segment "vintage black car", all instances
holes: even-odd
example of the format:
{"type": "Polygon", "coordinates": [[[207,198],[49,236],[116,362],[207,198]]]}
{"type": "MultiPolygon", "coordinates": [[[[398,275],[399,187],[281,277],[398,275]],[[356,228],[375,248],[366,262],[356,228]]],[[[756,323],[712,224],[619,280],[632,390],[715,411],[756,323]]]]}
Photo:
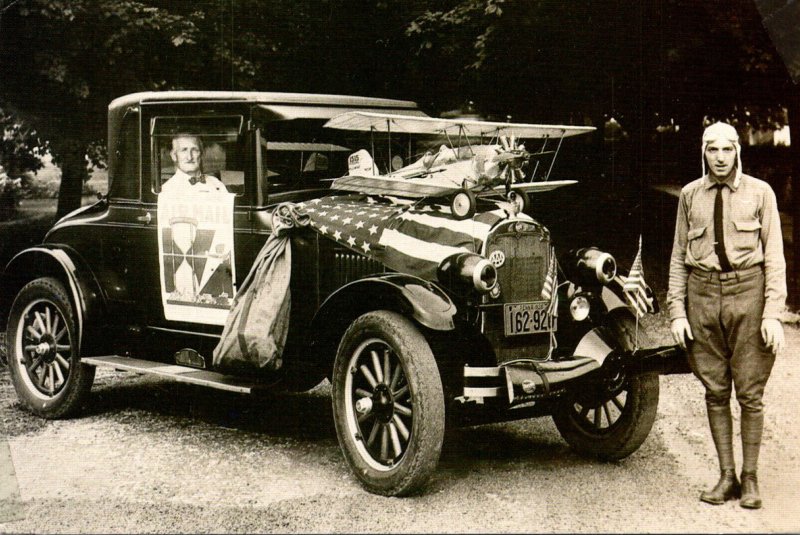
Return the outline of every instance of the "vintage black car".
{"type": "MultiPolygon", "coordinates": [[[[42,417],[60,418],[75,414],[88,399],[97,366],[155,374],[183,382],[241,393],[271,390],[303,391],[330,379],[336,430],[346,460],[364,487],[379,494],[406,495],[421,490],[437,466],[446,425],[464,425],[551,415],[565,440],[580,452],[606,461],[627,457],[643,443],[656,417],[660,374],[686,372],[685,355],[673,346],[651,348],[624,295],[613,256],[592,247],[560,252],[556,264],[548,228],[514,208],[491,223],[475,249],[450,256],[427,278],[390,269],[366,253],[309,226],[291,236],[291,318],[281,366],[239,375],[214,370],[211,358],[235,292],[271,232],[273,209],[282,202],[305,203],[332,195],[332,179],[348,174],[348,159],[357,147],[369,146],[403,165],[422,153],[407,139],[322,128],[328,120],[348,111],[367,111],[426,117],[413,102],[348,96],[246,92],[167,92],[129,94],[110,103],[108,117],[109,191],[104,198],[57,221],[41,244],[18,253],[4,269],[1,291],[10,373],[22,406],[42,417]],[[204,209],[204,224],[175,208],[167,221],[159,221],[161,187],[176,171],[170,153],[174,136],[183,133],[203,138],[204,172],[216,177],[230,194],[230,205],[204,209]],[[541,297],[554,265],[560,266],[552,300],[541,297]]],[[[392,200],[373,198],[375,206],[394,206],[392,200]]]]}

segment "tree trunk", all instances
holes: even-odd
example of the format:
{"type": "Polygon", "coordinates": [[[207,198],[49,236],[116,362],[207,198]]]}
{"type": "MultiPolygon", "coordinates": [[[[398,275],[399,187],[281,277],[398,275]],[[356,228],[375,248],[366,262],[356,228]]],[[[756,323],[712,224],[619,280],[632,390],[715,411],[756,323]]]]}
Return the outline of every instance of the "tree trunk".
{"type": "Polygon", "coordinates": [[[68,213],[80,207],[84,181],[88,177],[85,155],[86,144],[79,141],[70,141],[59,144],[56,148],[57,153],[60,157],[60,165],[62,173],[58,199],[57,218],[61,218],[68,213]]]}
{"type": "Polygon", "coordinates": [[[800,276],[798,276],[798,261],[800,261],[800,92],[795,84],[793,90],[787,93],[791,95],[788,112],[791,141],[789,149],[792,156],[791,195],[792,200],[791,207],[788,211],[793,220],[792,242],[787,261],[787,271],[788,301],[795,311],[800,310],[800,276]]]}

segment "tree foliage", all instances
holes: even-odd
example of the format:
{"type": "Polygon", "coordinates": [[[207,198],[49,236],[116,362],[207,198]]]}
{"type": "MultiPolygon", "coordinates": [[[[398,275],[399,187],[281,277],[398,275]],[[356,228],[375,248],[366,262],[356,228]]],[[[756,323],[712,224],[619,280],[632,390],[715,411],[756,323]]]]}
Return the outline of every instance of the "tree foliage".
{"type": "Polygon", "coordinates": [[[0,131],[3,135],[0,139],[0,165],[10,177],[21,177],[27,172],[36,171],[43,166],[41,158],[47,151],[47,142],[39,138],[37,131],[0,107],[0,131]]]}
{"type": "Polygon", "coordinates": [[[521,120],[600,124],[606,114],[619,118],[630,132],[647,132],[668,117],[686,127],[699,128],[702,116],[727,114],[734,105],[764,105],[790,93],[785,70],[762,27],[755,7],[749,0],[711,0],[701,3],[684,0],[629,1],[493,0],[195,0],[0,0],[0,96],[47,140],[63,171],[60,214],[78,205],[88,163],[101,164],[107,105],[112,99],[130,92],[175,89],[258,90],[343,93],[415,99],[432,112],[452,109],[470,98],[484,114],[521,120]]]}

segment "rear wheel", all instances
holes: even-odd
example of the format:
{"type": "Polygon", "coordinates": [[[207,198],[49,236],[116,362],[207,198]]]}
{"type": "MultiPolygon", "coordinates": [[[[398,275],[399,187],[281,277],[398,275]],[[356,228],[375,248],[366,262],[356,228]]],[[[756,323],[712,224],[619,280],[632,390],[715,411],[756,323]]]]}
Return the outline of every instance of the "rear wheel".
{"type": "Polygon", "coordinates": [[[10,311],[7,332],[9,371],[17,394],[24,407],[42,417],[53,419],[69,416],[76,411],[89,393],[95,375],[95,368],[80,363],[73,307],[62,284],[54,278],[41,278],[28,283],[18,294],[10,311]]]}
{"type": "Polygon", "coordinates": [[[333,411],[339,443],[351,468],[364,487],[375,493],[393,496],[407,495],[421,490],[435,469],[441,452],[445,421],[442,385],[438,369],[429,345],[417,328],[405,316],[389,311],[377,311],[362,315],[348,329],[339,346],[333,372],[333,411]]]}
{"type": "MultiPolygon", "coordinates": [[[[627,374],[622,367],[618,373],[607,377],[602,382],[567,396],[553,414],[553,419],[562,437],[577,451],[586,456],[610,461],[622,459],[636,451],[648,436],[656,417],[659,398],[659,377],[657,373],[627,374]]],[[[617,341],[617,350],[633,350],[634,319],[627,315],[619,315],[610,317],[608,328],[617,341]]],[[[644,347],[650,347],[649,337],[639,332],[639,344],[644,347]]]]}

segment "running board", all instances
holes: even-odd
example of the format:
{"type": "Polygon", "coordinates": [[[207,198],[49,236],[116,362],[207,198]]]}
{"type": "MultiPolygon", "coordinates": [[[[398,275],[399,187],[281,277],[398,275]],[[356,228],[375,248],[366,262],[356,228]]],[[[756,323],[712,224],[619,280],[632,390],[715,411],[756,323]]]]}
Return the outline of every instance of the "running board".
{"type": "Polygon", "coordinates": [[[179,382],[193,384],[228,391],[246,394],[250,394],[260,387],[264,386],[252,381],[244,380],[240,378],[219,373],[185,366],[175,365],[119,356],[103,356],[101,357],[86,357],[80,360],[85,364],[95,366],[111,367],[119,371],[129,371],[160,376],[179,382]]]}

